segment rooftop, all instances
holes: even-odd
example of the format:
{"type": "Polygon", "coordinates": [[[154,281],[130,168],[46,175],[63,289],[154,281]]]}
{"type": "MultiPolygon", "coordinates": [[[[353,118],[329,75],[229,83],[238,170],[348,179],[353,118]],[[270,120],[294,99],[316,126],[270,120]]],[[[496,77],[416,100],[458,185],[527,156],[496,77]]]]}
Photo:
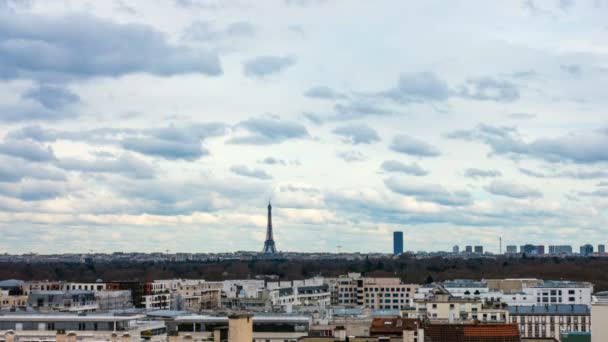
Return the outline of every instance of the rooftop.
{"type": "Polygon", "coordinates": [[[551,304],[553,305],[512,306],[508,306],[507,310],[509,311],[510,315],[553,315],[557,314],[564,315],[590,315],[590,310],[588,306],[583,304],[577,304],[573,305],[569,304],[551,304]]]}

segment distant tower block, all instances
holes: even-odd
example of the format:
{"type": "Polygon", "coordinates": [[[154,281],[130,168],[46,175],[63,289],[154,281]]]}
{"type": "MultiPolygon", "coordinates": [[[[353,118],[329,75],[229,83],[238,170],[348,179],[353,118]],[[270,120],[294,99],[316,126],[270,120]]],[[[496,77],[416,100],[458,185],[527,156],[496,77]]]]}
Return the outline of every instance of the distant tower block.
{"type": "Polygon", "coordinates": [[[272,221],[272,216],[271,212],[272,208],[270,203],[269,201],[268,208],[267,229],[266,238],[262,252],[266,254],[273,254],[277,253],[275,242],[273,238],[272,221]]]}

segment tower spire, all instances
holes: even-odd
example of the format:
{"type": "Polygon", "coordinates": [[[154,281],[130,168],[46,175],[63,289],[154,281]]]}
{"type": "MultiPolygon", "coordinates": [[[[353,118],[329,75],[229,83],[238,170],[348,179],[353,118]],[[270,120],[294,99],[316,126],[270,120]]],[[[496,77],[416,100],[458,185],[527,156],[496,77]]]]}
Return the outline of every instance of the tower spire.
{"type": "Polygon", "coordinates": [[[268,208],[267,219],[267,227],[266,238],[262,252],[268,254],[273,254],[277,253],[275,243],[273,238],[272,219],[272,207],[269,198],[267,210],[268,208]]]}

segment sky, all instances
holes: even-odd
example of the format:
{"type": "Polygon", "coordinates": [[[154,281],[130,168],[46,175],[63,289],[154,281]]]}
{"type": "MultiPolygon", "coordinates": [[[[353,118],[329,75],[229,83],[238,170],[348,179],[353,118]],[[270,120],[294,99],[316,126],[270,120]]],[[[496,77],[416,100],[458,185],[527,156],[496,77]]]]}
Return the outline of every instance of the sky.
{"type": "Polygon", "coordinates": [[[608,0],[509,1],[233,0],[0,1],[0,253],[181,252],[261,251],[265,237],[266,204],[272,200],[276,246],[281,251],[320,252],[391,252],[393,231],[404,231],[406,250],[451,250],[453,245],[484,245],[487,251],[498,252],[500,236],[504,245],[561,244],[608,243],[608,0]]]}

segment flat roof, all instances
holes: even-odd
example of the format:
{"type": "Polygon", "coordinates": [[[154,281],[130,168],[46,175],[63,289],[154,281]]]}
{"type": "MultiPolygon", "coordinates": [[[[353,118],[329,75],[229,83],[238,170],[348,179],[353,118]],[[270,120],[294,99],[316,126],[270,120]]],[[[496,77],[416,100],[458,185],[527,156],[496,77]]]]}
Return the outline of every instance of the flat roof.
{"type": "Polygon", "coordinates": [[[98,314],[94,315],[75,315],[53,314],[13,314],[9,315],[0,315],[0,321],[34,322],[43,321],[66,322],[73,321],[86,322],[84,321],[95,322],[111,322],[118,321],[141,320],[145,318],[145,315],[115,316],[117,315],[102,315],[98,314]]]}
{"type": "Polygon", "coordinates": [[[510,315],[578,315],[590,315],[590,309],[587,305],[581,304],[553,304],[551,305],[513,306],[508,306],[507,309],[510,315]]]}
{"type": "MultiPolygon", "coordinates": [[[[277,315],[258,315],[260,316],[253,315],[253,323],[310,323],[310,318],[306,316],[299,316],[277,315]]],[[[175,322],[191,322],[214,323],[228,323],[228,316],[193,315],[189,315],[187,316],[180,316],[175,318],[175,322]]]]}

